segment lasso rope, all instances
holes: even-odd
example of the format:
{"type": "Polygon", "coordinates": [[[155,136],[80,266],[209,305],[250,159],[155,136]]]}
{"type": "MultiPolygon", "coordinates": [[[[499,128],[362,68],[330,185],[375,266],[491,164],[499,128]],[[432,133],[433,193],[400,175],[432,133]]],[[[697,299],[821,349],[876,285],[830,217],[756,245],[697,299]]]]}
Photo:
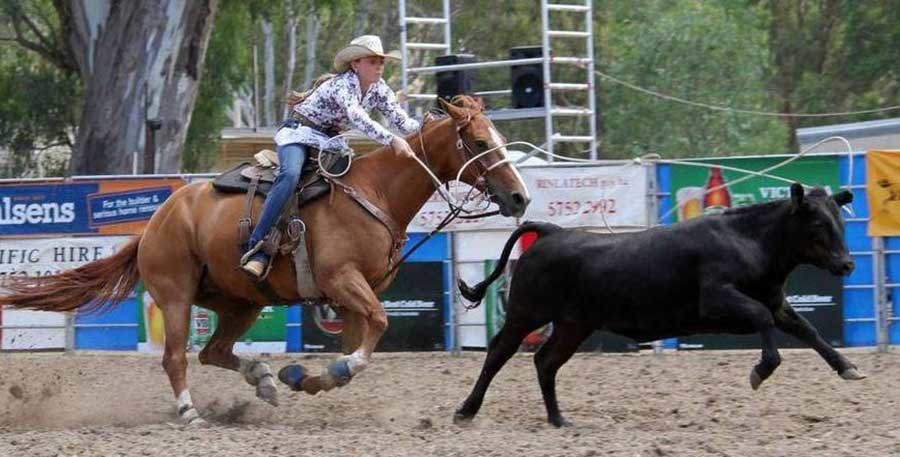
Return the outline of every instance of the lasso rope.
{"type": "MultiPolygon", "coordinates": [[[[800,182],[806,187],[810,187],[800,181],[769,174],[773,171],[783,167],[807,155],[810,151],[827,142],[836,141],[842,142],[846,146],[848,159],[848,178],[844,187],[850,191],[853,177],[854,167],[853,149],[849,141],[842,136],[831,136],[808,146],[792,157],[759,171],[749,170],[725,165],[701,163],[688,160],[662,159],[658,154],[652,153],[633,158],[610,176],[620,176],[623,171],[633,166],[648,163],[659,163],[708,168],[718,168],[747,175],[704,191],[704,195],[756,177],[764,177],[788,183],[800,182]]],[[[514,162],[511,158],[505,158],[486,167],[485,174],[503,165],[514,166],[539,153],[567,162],[582,164],[603,165],[603,161],[568,157],[553,153],[526,141],[512,141],[486,150],[471,157],[458,171],[455,180],[459,181],[467,168],[477,162],[482,157],[494,151],[516,145],[529,146],[533,151],[514,162]]],[[[485,202],[485,198],[477,199],[472,197],[475,187],[470,188],[461,202],[443,187],[442,183],[426,164],[414,154],[413,159],[427,174],[433,182],[437,191],[449,206],[451,212],[471,213],[477,209],[464,208],[468,204],[474,201],[481,205],[485,202]]],[[[348,154],[348,166],[343,172],[336,174],[329,173],[320,162],[319,169],[327,177],[341,177],[349,171],[352,154],[348,154]]],[[[664,221],[685,204],[685,202],[677,203],[658,219],[664,221]]],[[[320,143],[320,149],[324,151],[330,142],[349,135],[345,132],[320,143]]],[[[607,220],[605,211],[599,211],[605,227],[609,233],[616,233],[607,220]]],[[[852,204],[843,208],[853,215],[852,204]]],[[[423,142],[421,153],[425,154],[423,142]]],[[[484,210],[483,206],[478,210],[484,210]]],[[[420,139],[422,133],[420,128],[420,139]]]]}
{"type": "MultiPolygon", "coordinates": [[[[627,168],[645,163],[660,163],[710,168],[716,167],[721,169],[743,173],[747,175],[716,187],[705,190],[704,195],[717,190],[728,187],[755,177],[765,177],[788,183],[800,182],[799,180],[793,180],[769,173],[801,158],[820,145],[832,141],[840,141],[846,146],[848,159],[848,179],[844,186],[848,191],[851,187],[853,176],[853,150],[851,144],[846,138],[839,136],[832,136],[819,141],[805,148],[793,156],[783,161],[759,171],[749,170],[735,167],[713,164],[699,163],[687,160],[676,160],[663,159],[657,154],[646,154],[635,158],[620,167],[621,169],[610,176],[618,176],[627,168]]],[[[500,148],[518,144],[527,146],[533,149],[532,153],[526,154],[516,162],[521,162],[533,156],[536,151],[566,162],[585,164],[601,165],[606,162],[601,161],[568,157],[553,153],[525,141],[515,141],[488,150],[476,157],[500,148]]],[[[685,204],[676,202],[676,205],[658,219],[664,220],[685,204]]],[[[615,233],[606,218],[605,211],[601,211],[600,214],[606,229],[611,233],[615,233]]],[[[852,215],[852,206],[844,208],[852,215]]],[[[801,182],[806,187],[810,186],[801,182]]],[[[506,159],[504,163],[510,160],[506,159]]]]}

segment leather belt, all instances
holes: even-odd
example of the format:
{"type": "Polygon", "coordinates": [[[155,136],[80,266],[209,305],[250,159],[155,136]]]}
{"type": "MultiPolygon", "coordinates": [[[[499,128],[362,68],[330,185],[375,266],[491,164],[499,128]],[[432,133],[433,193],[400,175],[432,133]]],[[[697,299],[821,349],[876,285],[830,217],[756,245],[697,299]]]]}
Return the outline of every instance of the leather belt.
{"type": "Polygon", "coordinates": [[[324,129],[316,123],[315,123],[302,114],[296,111],[292,111],[289,119],[282,124],[282,127],[288,126],[292,128],[296,128],[296,125],[290,125],[291,121],[297,122],[299,124],[316,130],[326,135],[330,138],[338,135],[341,132],[336,128],[332,128],[324,129]]]}

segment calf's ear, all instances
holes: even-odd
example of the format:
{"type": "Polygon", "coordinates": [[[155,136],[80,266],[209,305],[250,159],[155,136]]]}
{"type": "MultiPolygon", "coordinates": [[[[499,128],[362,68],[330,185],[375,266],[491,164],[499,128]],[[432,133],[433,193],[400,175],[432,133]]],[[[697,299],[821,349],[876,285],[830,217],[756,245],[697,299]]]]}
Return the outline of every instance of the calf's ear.
{"type": "Polygon", "coordinates": [[[791,186],[791,197],[792,203],[795,208],[799,208],[804,202],[804,197],[805,193],[802,184],[794,182],[791,186]]]}
{"type": "Polygon", "coordinates": [[[841,206],[851,203],[853,200],[853,194],[848,190],[843,190],[835,194],[832,197],[837,204],[841,206]]]}

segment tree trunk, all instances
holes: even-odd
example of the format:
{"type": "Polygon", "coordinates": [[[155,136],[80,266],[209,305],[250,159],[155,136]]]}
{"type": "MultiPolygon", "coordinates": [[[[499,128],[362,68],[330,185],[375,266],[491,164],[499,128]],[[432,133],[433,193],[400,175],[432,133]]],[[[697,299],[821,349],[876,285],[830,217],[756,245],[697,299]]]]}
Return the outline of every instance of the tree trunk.
{"type": "Polygon", "coordinates": [[[361,0],[357,6],[357,10],[355,13],[356,19],[353,31],[353,37],[357,37],[366,34],[371,34],[367,32],[368,24],[368,19],[372,4],[372,0],[361,0]]]}
{"type": "MultiPolygon", "coordinates": [[[[797,117],[791,116],[786,116],[783,118],[788,130],[788,136],[786,146],[788,153],[799,153],[799,143],[797,134],[797,130],[799,127],[799,122],[797,117]]],[[[793,107],[789,96],[783,96],[782,112],[788,114],[793,114],[793,107]]]]}
{"type": "Polygon", "coordinates": [[[227,109],[227,113],[232,122],[232,127],[238,128],[245,127],[252,127],[254,114],[252,94],[249,88],[245,87],[242,87],[232,92],[233,102],[232,106],[227,109]]]}
{"type": "Polygon", "coordinates": [[[283,113],[282,118],[286,118],[288,114],[286,105],[282,100],[294,88],[293,81],[296,64],[296,42],[297,20],[292,0],[285,0],[285,9],[286,25],[285,29],[286,49],[286,65],[283,89],[281,94],[277,101],[277,105],[283,113]]]}
{"type": "Polygon", "coordinates": [[[320,28],[320,23],[317,17],[316,11],[310,8],[306,22],[306,62],[303,88],[308,89],[315,77],[316,65],[316,57],[317,41],[320,28]]]}
{"type": "Polygon", "coordinates": [[[70,168],[72,174],[96,174],[131,173],[133,153],[144,154],[146,120],[159,119],[159,128],[155,134],[155,172],[176,173],[181,171],[181,154],[197,93],[204,59],[217,7],[217,0],[137,0],[125,2],[110,0],[70,0],[70,14],[64,27],[69,32],[68,40],[84,84],[84,105],[70,168]]]}
{"type": "Polygon", "coordinates": [[[274,44],[272,24],[268,19],[264,18],[260,21],[263,34],[264,60],[264,80],[262,112],[263,118],[263,125],[268,127],[274,125],[275,74],[274,51],[274,44]]]}

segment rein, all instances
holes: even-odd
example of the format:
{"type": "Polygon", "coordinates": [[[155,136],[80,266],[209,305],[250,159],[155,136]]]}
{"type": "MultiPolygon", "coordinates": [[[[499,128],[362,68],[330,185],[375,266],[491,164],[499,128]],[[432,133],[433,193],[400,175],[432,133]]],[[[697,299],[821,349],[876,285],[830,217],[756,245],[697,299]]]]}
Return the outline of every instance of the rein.
{"type": "Polygon", "coordinates": [[[403,262],[408,258],[419,248],[426,242],[450,223],[459,215],[460,208],[456,208],[449,213],[436,228],[432,230],[429,234],[421,239],[400,258],[372,287],[373,290],[376,289],[396,271],[403,262]]]}
{"type": "MultiPolygon", "coordinates": [[[[460,181],[463,173],[470,166],[477,163],[483,168],[482,172],[476,176],[476,185],[484,180],[484,176],[500,166],[513,163],[508,157],[487,166],[481,162],[482,157],[496,150],[503,148],[506,144],[499,145],[479,153],[475,152],[465,141],[462,136],[462,131],[470,124],[472,117],[471,113],[465,121],[456,125],[457,137],[456,149],[464,152],[464,156],[468,159],[459,170],[455,180],[460,181]]],[[[469,200],[472,191],[460,202],[449,193],[449,182],[446,190],[436,175],[432,172],[428,163],[428,156],[424,141],[424,137],[420,129],[419,138],[420,146],[425,159],[424,163],[417,155],[413,157],[432,180],[438,193],[448,205],[452,211],[458,210],[463,213],[470,213],[474,210],[468,210],[464,207],[469,200]]],[[[497,215],[498,210],[474,215],[459,216],[466,219],[472,219],[497,215]]],[[[480,111],[477,115],[484,115],[480,111]]]]}
{"type": "MultiPolygon", "coordinates": [[[[453,196],[442,185],[440,181],[431,170],[429,165],[427,150],[424,143],[424,136],[420,127],[419,138],[424,162],[414,155],[414,159],[423,168],[432,180],[438,192],[448,205],[450,210],[446,217],[426,236],[421,239],[400,258],[372,287],[376,289],[396,271],[403,262],[411,256],[414,252],[435,235],[457,218],[470,220],[497,215],[501,212],[497,210],[476,214],[468,214],[460,216],[460,212],[470,212],[463,207],[470,199],[471,194],[476,188],[472,186],[462,202],[458,204],[453,196]]],[[[488,166],[481,163],[481,157],[506,145],[501,145],[478,154],[473,151],[463,139],[461,132],[471,121],[471,114],[464,123],[455,125],[458,137],[457,144],[457,149],[466,152],[465,156],[470,157],[461,168],[456,177],[456,181],[459,181],[465,169],[477,161],[482,167],[484,171],[476,177],[476,182],[482,181],[485,175],[499,166],[511,163],[510,159],[506,158],[488,166]]]]}

